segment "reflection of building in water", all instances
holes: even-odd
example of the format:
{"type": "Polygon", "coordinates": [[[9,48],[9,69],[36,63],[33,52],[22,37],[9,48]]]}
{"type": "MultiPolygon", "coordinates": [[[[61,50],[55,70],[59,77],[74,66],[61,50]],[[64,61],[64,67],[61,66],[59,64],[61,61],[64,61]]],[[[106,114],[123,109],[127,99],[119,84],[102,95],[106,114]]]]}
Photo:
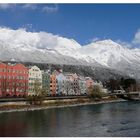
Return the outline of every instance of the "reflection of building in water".
{"type": "Polygon", "coordinates": [[[8,119],[4,121],[3,119],[3,123],[0,124],[0,137],[4,137],[4,136],[8,137],[12,137],[19,136],[19,137],[26,136],[27,131],[25,130],[27,130],[27,126],[25,122],[21,120],[22,121],[18,121],[18,119],[16,119],[16,124],[15,122],[10,120],[11,119],[8,119]]]}

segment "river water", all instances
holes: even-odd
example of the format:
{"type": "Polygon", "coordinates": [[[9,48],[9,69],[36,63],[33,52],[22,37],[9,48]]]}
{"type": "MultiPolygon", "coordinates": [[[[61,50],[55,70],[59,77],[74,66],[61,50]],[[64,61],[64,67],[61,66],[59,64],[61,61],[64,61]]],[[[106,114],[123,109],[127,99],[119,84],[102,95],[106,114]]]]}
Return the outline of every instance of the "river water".
{"type": "Polygon", "coordinates": [[[95,137],[93,136],[104,137],[108,136],[115,137],[121,137],[125,136],[127,137],[136,136],[140,136],[140,102],[120,102],[103,104],[93,105],[80,106],[60,108],[49,109],[43,110],[24,112],[0,113],[0,136],[29,136],[36,137],[34,136],[51,137],[95,137]]]}

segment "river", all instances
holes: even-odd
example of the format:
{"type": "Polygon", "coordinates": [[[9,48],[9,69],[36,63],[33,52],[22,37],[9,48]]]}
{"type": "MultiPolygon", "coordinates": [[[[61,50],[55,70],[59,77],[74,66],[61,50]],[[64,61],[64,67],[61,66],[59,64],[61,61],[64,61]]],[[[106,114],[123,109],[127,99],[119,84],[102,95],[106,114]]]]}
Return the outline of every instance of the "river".
{"type": "Polygon", "coordinates": [[[140,102],[119,102],[103,104],[92,105],[80,106],[70,107],[58,108],[54,108],[43,110],[19,112],[5,113],[0,113],[0,136],[24,136],[41,137],[39,136],[46,137],[100,137],[104,137],[108,136],[115,137],[123,137],[140,136],[140,102]]]}

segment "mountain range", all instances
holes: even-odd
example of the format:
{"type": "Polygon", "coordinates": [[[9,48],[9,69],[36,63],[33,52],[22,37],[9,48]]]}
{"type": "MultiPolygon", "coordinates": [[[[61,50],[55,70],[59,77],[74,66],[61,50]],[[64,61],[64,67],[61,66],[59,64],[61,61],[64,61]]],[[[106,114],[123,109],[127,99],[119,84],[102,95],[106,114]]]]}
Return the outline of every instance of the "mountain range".
{"type": "Polygon", "coordinates": [[[109,39],[105,40],[97,41],[95,41],[89,44],[83,46],[81,45],[73,39],[70,39],[49,33],[45,32],[29,32],[24,29],[12,30],[14,29],[4,28],[0,28],[0,60],[3,61],[29,62],[57,64],[74,65],[78,66],[78,65],[95,67],[99,67],[104,69],[108,69],[112,71],[123,73],[131,77],[135,78],[140,79],[140,49],[138,48],[130,48],[124,45],[118,43],[109,39]]]}

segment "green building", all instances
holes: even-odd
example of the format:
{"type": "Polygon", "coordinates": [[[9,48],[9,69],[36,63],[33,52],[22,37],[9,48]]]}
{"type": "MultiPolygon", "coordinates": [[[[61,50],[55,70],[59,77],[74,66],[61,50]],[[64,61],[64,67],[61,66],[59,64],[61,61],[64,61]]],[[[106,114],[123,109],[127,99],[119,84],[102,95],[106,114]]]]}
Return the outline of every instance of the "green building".
{"type": "Polygon", "coordinates": [[[42,71],[42,88],[46,94],[46,95],[50,95],[50,75],[49,71],[42,71]]]}

